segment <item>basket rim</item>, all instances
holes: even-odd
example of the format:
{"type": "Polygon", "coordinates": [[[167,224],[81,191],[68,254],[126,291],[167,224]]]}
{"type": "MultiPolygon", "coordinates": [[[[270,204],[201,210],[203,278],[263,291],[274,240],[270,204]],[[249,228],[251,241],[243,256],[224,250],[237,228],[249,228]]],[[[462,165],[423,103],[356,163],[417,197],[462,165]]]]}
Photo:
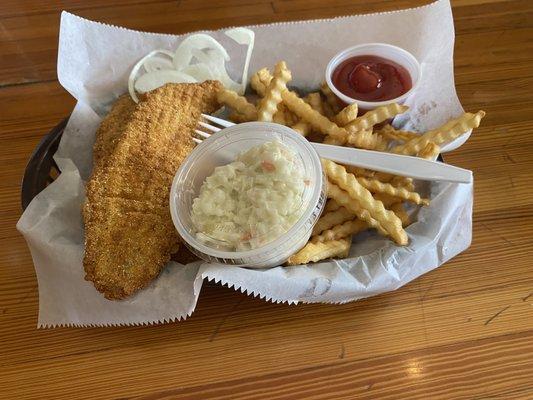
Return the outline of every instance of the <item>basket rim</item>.
{"type": "Polygon", "coordinates": [[[46,186],[45,184],[49,178],[49,167],[46,176],[43,173],[42,168],[48,165],[50,167],[55,164],[53,157],[58,146],[64,130],[70,117],[65,118],[52,128],[46,135],[42,137],[40,141],[34,149],[27,162],[21,184],[21,198],[20,196],[22,210],[24,211],[30,203],[46,186]]]}

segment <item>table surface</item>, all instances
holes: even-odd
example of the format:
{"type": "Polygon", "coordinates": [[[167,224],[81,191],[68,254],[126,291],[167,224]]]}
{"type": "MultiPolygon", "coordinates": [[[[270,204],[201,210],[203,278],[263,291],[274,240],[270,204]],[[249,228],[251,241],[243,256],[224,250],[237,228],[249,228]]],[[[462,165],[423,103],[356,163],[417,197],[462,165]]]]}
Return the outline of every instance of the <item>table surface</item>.
{"type": "Polygon", "coordinates": [[[533,239],[533,156],[533,1],[459,0],[452,2],[456,29],[455,74],[459,97],[466,110],[484,109],[488,114],[467,144],[446,158],[448,162],[475,171],[474,241],[469,249],[445,265],[394,292],[345,305],[297,305],[271,304],[216,285],[205,285],[193,316],[184,322],[145,327],[36,329],[38,309],[38,287],[29,250],[14,226],[21,213],[19,198],[21,177],[29,155],[40,139],[72,109],[74,101],[55,78],[59,13],[62,8],[88,18],[142,30],[176,33],[208,28],[323,17],[397,9],[427,3],[414,0],[214,0],[210,1],[106,0],[2,1],[0,8],[0,250],[0,391],[6,399],[76,398],[145,399],[257,399],[261,398],[366,399],[533,399],[533,272],[531,264],[533,239]]]}

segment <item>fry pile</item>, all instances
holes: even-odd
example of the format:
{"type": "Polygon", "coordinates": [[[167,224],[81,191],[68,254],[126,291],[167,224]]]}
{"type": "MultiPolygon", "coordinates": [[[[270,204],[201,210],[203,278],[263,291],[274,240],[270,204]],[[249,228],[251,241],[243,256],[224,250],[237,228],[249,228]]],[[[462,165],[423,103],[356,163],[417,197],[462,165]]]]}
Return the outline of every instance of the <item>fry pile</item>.
{"type": "MultiPolygon", "coordinates": [[[[466,113],[449,121],[440,127],[422,134],[397,130],[385,121],[407,111],[408,107],[395,103],[379,107],[359,117],[356,104],[341,108],[334,95],[325,83],[321,85],[320,91],[311,93],[303,98],[286,87],[292,76],[285,62],[281,61],[276,65],[273,75],[265,67],[251,76],[250,85],[261,98],[255,106],[243,96],[224,88],[218,94],[218,101],[233,110],[229,117],[235,122],[256,121],[271,121],[288,126],[308,138],[317,138],[324,143],[415,156],[434,160],[440,152],[440,146],[453,140],[469,130],[478,127],[485,113],[481,111],[474,114],[466,113]]],[[[304,264],[334,257],[341,258],[347,257],[350,249],[352,235],[371,229],[391,239],[398,245],[408,245],[408,237],[405,228],[412,222],[404,207],[408,203],[423,206],[429,205],[429,199],[424,198],[414,190],[413,179],[351,166],[344,166],[323,158],[322,165],[328,179],[328,200],[322,215],[314,227],[311,238],[303,248],[289,258],[287,265],[304,264]]]]}

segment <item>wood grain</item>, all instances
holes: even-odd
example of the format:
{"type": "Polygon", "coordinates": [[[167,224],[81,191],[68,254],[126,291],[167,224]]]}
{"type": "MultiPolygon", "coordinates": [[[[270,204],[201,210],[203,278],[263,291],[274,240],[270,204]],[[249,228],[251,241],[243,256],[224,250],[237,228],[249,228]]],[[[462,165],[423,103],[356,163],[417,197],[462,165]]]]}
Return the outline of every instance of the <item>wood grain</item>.
{"type": "Polygon", "coordinates": [[[531,265],[533,242],[533,134],[533,1],[461,0],[452,2],[457,35],[455,52],[456,84],[461,103],[469,110],[485,109],[489,114],[464,147],[447,156],[447,161],[475,171],[474,239],[471,248],[443,266],[392,293],[344,305],[307,305],[291,306],[267,303],[216,285],[205,284],[196,312],[185,322],[157,326],[90,329],[65,328],[37,330],[38,292],[32,261],[24,240],[14,228],[20,213],[20,183],[26,161],[41,137],[71,111],[75,101],[61,88],[55,77],[59,12],[64,9],[92,19],[136,29],[176,33],[234,25],[313,18],[389,10],[425,4],[430,1],[404,0],[233,0],[195,1],[115,0],[3,1],[0,10],[0,231],[0,397],[8,399],[245,399],[533,399],[533,276],[531,265]]]}

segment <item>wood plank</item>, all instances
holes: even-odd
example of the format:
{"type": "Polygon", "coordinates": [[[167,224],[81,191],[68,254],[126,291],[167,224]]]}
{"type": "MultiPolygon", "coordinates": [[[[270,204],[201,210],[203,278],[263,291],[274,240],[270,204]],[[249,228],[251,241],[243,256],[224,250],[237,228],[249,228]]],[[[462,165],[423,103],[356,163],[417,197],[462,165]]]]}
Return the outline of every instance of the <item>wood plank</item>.
{"type": "MultiPolygon", "coordinates": [[[[110,2],[105,0],[92,0],[89,2],[82,0],[50,0],[46,1],[32,0],[18,1],[20,0],[3,0],[0,10],[0,17],[26,16],[31,15],[36,15],[50,13],[59,13],[64,10],[71,12],[82,9],[91,8],[104,8],[110,5],[110,2]]],[[[161,0],[113,0],[113,6],[137,4],[144,3],[161,2],[161,0]]]]}
{"type": "Polygon", "coordinates": [[[450,394],[463,398],[485,398],[487,384],[498,386],[498,398],[527,399],[533,392],[531,385],[531,363],[526,354],[531,351],[531,333],[497,337],[485,340],[432,348],[430,353],[417,351],[379,358],[371,361],[351,362],[342,362],[346,353],[339,352],[340,360],[331,364],[308,369],[274,373],[249,379],[238,379],[225,382],[221,385],[212,384],[183,388],[178,388],[145,396],[135,396],[135,400],[162,399],[192,399],[196,398],[209,399],[250,399],[260,397],[266,388],[276,388],[268,393],[273,398],[324,398],[315,395],[324,387],[334,399],[395,399],[408,393],[410,399],[449,399],[450,394]],[[471,363],[477,366],[476,370],[469,369],[467,365],[471,363]],[[513,389],[508,390],[510,381],[513,389]],[[353,371],[358,371],[357,375],[353,376],[353,371]],[[450,386],[454,388],[452,393],[450,386]]]}
{"type": "Polygon", "coordinates": [[[376,1],[356,2],[349,0],[331,0],[326,2],[318,0],[287,0],[285,1],[273,1],[273,6],[276,13],[284,14],[297,12],[299,17],[303,14],[308,14],[312,11],[325,12],[327,13],[326,9],[337,8],[342,8],[348,14],[361,14],[397,10],[421,6],[432,3],[432,0],[419,0],[415,1],[405,0],[401,0],[392,2],[382,1],[376,1]]]}
{"type": "Polygon", "coordinates": [[[71,113],[76,101],[69,93],[65,91],[57,81],[28,85],[22,85],[0,88],[0,102],[2,106],[0,110],[0,139],[7,139],[31,137],[43,137],[48,131],[71,113]]]}
{"type": "MultiPolygon", "coordinates": [[[[338,306],[334,313],[331,305],[309,305],[294,307],[269,305],[269,311],[276,308],[279,314],[261,324],[256,323],[257,315],[264,307],[255,310],[235,308],[246,304],[238,299],[224,310],[235,309],[229,316],[204,324],[196,319],[194,328],[204,328],[193,335],[187,331],[191,321],[174,326],[146,328],[141,332],[150,334],[143,338],[139,337],[139,328],[115,329],[98,351],[83,352],[84,344],[99,340],[93,337],[105,330],[72,330],[69,335],[79,336],[78,353],[57,358],[52,365],[48,359],[34,359],[24,363],[26,373],[39,371],[39,375],[30,374],[32,385],[17,373],[21,367],[11,357],[3,358],[10,363],[4,366],[4,382],[18,380],[21,394],[31,397],[48,381],[58,382],[49,391],[50,396],[69,395],[74,389],[66,383],[75,379],[77,383],[75,390],[83,397],[104,395],[113,381],[137,382],[136,386],[122,385],[120,392],[123,397],[165,390],[177,386],[193,386],[201,384],[204,376],[209,376],[211,383],[229,380],[250,378],[258,374],[267,374],[303,368],[307,365],[324,365],[337,361],[343,345],[345,361],[359,360],[423,348],[429,344],[444,345],[470,340],[493,337],[512,332],[521,332],[530,328],[530,322],[520,316],[531,311],[531,304],[522,300],[523,293],[531,289],[531,284],[498,289],[459,298],[431,299],[418,304],[398,305],[392,303],[382,312],[367,308],[361,303],[338,306]],[[241,335],[244,322],[247,332],[264,350],[258,356],[254,342],[236,342],[241,335]],[[104,370],[96,368],[80,369],[76,365],[95,365],[116,367],[104,370]],[[385,340],[387,332],[394,332],[394,340],[385,340]],[[316,309],[330,309],[317,315],[312,312],[316,309]],[[143,354],[142,363],[136,362],[140,350],[143,354]],[[203,353],[214,362],[205,364],[203,353]],[[174,340],[174,346],[170,349],[166,340],[174,340]],[[283,336],[279,336],[279,326],[284,326],[283,336]],[[169,327],[174,328],[170,338],[165,338],[169,333],[169,327]],[[506,311],[492,319],[503,307],[506,311]],[[121,359],[121,366],[115,365],[116,358],[121,359]],[[186,377],[175,373],[186,370],[186,377]],[[239,368],[246,361],[247,369],[239,368]],[[152,376],[145,374],[148,367],[152,376]],[[107,347],[114,342],[113,348],[107,347]]],[[[54,335],[62,330],[39,331],[41,339],[49,332],[54,335]]],[[[27,351],[19,349],[19,357],[27,351]]],[[[244,295],[232,294],[233,299],[244,295]]]]}

